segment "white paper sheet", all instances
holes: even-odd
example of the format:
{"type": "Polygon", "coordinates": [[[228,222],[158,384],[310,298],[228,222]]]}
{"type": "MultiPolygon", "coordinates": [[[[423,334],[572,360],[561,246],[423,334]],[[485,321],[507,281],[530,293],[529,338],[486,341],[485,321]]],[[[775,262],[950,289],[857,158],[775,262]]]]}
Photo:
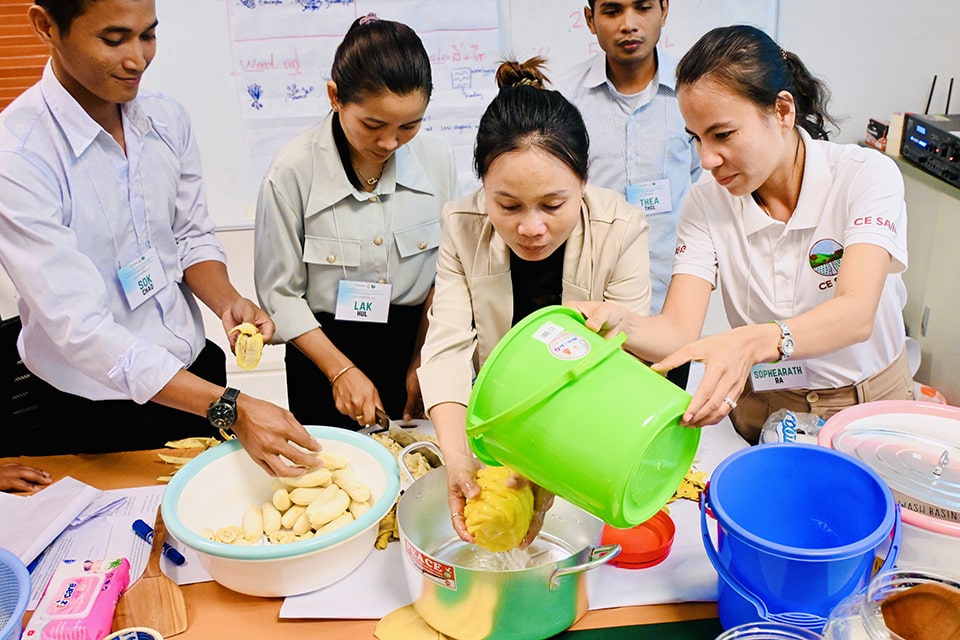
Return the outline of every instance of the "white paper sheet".
{"type": "Polygon", "coordinates": [[[67,476],[32,495],[22,496],[0,492],[0,512],[3,516],[0,526],[0,546],[12,552],[28,565],[76,518],[100,495],[100,491],[71,477],[67,476]]]}
{"type": "MultiPolygon", "coordinates": [[[[157,512],[165,487],[161,485],[99,492],[101,501],[114,504],[113,508],[107,511],[100,509],[100,513],[79,525],[65,528],[43,552],[31,574],[31,596],[28,606],[30,610],[35,608],[51,575],[63,559],[111,559],[125,556],[131,564],[131,583],[141,576],[146,566],[151,546],[133,532],[132,525],[137,518],[142,519],[152,525],[156,519],[157,512]]],[[[172,537],[168,535],[168,542],[184,554],[186,561],[183,566],[178,567],[165,558],[161,558],[161,570],[180,584],[210,579],[195,555],[172,537]]]]}
{"type": "Polygon", "coordinates": [[[394,610],[410,603],[410,596],[404,579],[403,564],[399,542],[392,542],[383,551],[374,549],[359,568],[341,580],[325,588],[306,594],[286,598],[280,610],[279,618],[328,618],[351,619],[379,619],[394,610]]]}

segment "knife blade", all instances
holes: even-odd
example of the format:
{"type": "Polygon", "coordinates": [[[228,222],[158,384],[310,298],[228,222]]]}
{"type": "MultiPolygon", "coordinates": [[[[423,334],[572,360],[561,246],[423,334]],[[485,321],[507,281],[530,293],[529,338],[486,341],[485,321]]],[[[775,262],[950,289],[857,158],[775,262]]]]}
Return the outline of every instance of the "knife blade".
{"type": "Polygon", "coordinates": [[[390,426],[390,418],[383,410],[378,407],[375,414],[375,420],[374,424],[368,425],[358,430],[358,433],[366,435],[371,435],[375,433],[380,433],[388,430],[390,426]]]}

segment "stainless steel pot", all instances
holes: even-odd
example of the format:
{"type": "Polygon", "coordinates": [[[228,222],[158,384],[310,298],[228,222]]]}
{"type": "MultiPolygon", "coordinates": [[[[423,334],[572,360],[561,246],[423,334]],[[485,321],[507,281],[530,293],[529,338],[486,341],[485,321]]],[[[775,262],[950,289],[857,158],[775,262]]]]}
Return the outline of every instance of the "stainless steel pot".
{"type": "MultiPolygon", "coordinates": [[[[447,501],[446,469],[441,467],[412,482],[400,498],[397,510],[398,525],[404,560],[404,572],[414,608],[430,626],[457,640],[507,639],[512,640],[542,640],[567,629],[588,610],[587,585],[584,572],[607,562],[620,554],[620,545],[594,546],[599,540],[604,522],[558,497],[547,515],[541,533],[527,550],[495,554],[460,540],[452,526],[447,501]]],[[[405,454],[417,448],[436,446],[419,442],[406,447],[399,456],[401,469],[409,475],[403,460],[405,454]]]]}

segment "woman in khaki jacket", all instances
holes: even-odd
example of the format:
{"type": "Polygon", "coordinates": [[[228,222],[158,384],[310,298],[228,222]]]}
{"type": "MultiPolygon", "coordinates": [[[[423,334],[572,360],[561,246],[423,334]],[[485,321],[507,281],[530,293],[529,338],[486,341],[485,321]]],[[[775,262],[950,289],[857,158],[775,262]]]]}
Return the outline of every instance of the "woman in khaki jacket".
{"type": "MultiPolygon", "coordinates": [[[[614,301],[638,314],[648,314],[650,299],[648,228],[644,213],[615,192],[587,184],[588,137],[579,111],[557,92],[543,89],[542,59],[536,57],[524,63],[506,62],[497,70],[499,93],[480,120],[473,162],[483,187],[471,196],[446,204],[443,213],[443,227],[433,304],[418,372],[425,408],[435,425],[447,469],[450,507],[455,528],[462,539],[473,542],[462,516],[465,500],[480,493],[475,478],[479,464],[472,454],[466,438],[466,410],[474,376],[499,340],[520,320],[543,306],[578,301],[614,301]]],[[[537,488],[534,521],[523,544],[527,544],[536,536],[553,496],[537,488]]]]}

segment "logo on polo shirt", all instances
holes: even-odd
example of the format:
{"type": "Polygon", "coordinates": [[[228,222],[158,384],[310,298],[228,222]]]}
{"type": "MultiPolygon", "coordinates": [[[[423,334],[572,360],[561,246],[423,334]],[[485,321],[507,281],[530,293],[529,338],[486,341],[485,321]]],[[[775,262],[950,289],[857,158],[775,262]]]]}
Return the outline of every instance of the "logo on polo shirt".
{"type": "Polygon", "coordinates": [[[844,249],[841,244],[832,239],[821,239],[814,243],[810,250],[809,255],[810,266],[817,274],[827,277],[833,277],[837,275],[839,271],[844,249]]]}

